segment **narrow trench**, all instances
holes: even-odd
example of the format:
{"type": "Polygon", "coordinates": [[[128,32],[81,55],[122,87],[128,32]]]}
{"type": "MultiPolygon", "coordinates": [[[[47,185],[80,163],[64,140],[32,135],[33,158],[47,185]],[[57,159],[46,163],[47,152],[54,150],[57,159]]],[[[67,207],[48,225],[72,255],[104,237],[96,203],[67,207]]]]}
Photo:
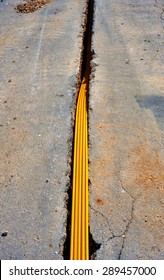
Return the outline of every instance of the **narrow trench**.
{"type": "MultiPolygon", "coordinates": [[[[87,83],[87,90],[88,94],[87,103],[87,107],[89,107],[89,83],[91,71],[91,67],[90,62],[91,62],[93,53],[91,48],[92,32],[94,16],[94,0],[88,0],[87,3],[86,11],[85,18],[86,16],[83,32],[83,47],[81,65],[80,70],[81,68],[80,80],[82,81],[83,77],[85,76],[87,83]]],[[[71,219],[72,197],[72,190],[71,185],[72,187],[73,173],[73,157],[74,159],[73,150],[74,140],[74,136],[73,134],[72,155],[71,171],[70,182],[70,186],[67,192],[68,196],[67,205],[67,209],[68,213],[67,216],[66,237],[64,245],[63,253],[63,257],[66,261],[70,259],[70,246],[71,224],[71,219]]],[[[90,232],[89,230],[89,248],[90,246],[89,255],[91,260],[95,257],[96,251],[100,248],[100,244],[95,243],[90,232]]]]}

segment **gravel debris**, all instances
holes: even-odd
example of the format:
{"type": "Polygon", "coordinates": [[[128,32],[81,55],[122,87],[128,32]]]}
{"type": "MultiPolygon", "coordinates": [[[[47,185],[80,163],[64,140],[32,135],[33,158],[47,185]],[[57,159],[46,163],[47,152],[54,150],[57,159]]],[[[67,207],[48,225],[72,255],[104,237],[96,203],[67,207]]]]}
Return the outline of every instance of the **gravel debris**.
{"type": "Polygon", "coordinates": [[[21,13],[30,13],[35,11],[41,8],[48,3],[52,2],[50,1],[52,0],[26,0],[25,3],[21,3],[16,6],[16,10],[21,13]]]}

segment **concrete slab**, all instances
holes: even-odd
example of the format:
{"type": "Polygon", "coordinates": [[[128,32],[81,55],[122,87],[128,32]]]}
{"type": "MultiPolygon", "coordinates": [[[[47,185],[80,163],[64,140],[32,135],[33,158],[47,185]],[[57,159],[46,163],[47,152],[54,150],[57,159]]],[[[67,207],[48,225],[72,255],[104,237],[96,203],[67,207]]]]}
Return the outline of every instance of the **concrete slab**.
{"type": "Polygon", "coordinates": [[[75,95],[79,71],[82,42],[82,26],[86,1],[82,0],[53,1],[39,10],[31,14],[18,14],[14,8],[19,1],[7,1],[0,2],[0,53],[1,65],[0,69],[1,111],[0,123],[1,137],[1,194],[0,198],[1,216],[0,259],[62,259],[63,243],[65,239],[67,214],[66,201],[67,196],[66,191],[70,182],[69,178],[70,168],[69,164],[70,158],[72,135],[72,114],[75,108],[75,95]]]}
{"type": "Polygon", "coordinates": [[[92,46],[95,53],[92,65],[95,78],[91,81],[89,122],[90,131],[90,228],[94,241],[102,245],[97,252],[96,259],[164,259],[164,232],[163,223],[164,219],[163,178],[163,166],[164,160],[162,139],[163,135],[163,105],[164,99],[163,44],[164,40],[163,27],[163,1],[118,0],[114,1],[108,0],[95,0],[95,9],[94,30],[92,46]]]}

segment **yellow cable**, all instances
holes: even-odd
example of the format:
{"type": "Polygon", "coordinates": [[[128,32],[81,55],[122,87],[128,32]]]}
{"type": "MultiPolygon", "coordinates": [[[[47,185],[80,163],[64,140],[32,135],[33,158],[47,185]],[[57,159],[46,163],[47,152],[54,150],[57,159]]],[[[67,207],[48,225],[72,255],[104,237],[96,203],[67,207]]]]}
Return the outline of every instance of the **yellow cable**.
{"type": "Polygon", "coordinates": [[[87,120],[87,108],[86,101],[87,87],[85,77],[82,82],[79,94],[77,105],[76,114],[75,128],[74,151],[73,174],[72,199],[72,205],[71,228],[71,233],[70,256],[70,260],[89,260],[89,244],[88,221],[88,143],[87,120]]]}

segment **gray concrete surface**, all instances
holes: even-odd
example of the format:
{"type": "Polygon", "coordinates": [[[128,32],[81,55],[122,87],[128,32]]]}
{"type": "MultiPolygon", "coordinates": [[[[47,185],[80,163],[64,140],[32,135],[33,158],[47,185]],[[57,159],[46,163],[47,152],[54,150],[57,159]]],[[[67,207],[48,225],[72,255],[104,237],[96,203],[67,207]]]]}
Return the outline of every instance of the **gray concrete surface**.
{"type": "Polygon", "coordinates": [[[95,11],[94,28],[92,47],[95,53],[92,65],[94,77],[91,82],[90,99],[90,110],[89,115],[90,127],[90,228],[94,241],[102,245],[97,252],[96,259],[164,259],[164,207],[163,184],[164,180],[163,169],[163,137],[164,73],[163,65],[164,61],[164,35],[163,31],[164,23],[164,1],[140,0],[136,1],[130,0],[95,0],[96,7],[95,11]]]}
{"type": "Polygon", "coordinates": [[[0,2],[0,58],[1,62],[0,71],[0,97],[1,107],[0,111],[1,149],[1,174],[0,217],[1,221],[0,252],[0,259],[62,259],[63,243],[65,239],[67,214],[66,203],[66,191],[69,183],[70,140],[72,136],[72,115],[75,105],[75,94],[77,86],[77,78],[79,71],[82,40],[82,24],[84,20],[85,0],[64,0],[66,1],[56,0],[39,10],[31,14],[18,14],[14,8],[19,1],[8,1],[0,2]]]}

